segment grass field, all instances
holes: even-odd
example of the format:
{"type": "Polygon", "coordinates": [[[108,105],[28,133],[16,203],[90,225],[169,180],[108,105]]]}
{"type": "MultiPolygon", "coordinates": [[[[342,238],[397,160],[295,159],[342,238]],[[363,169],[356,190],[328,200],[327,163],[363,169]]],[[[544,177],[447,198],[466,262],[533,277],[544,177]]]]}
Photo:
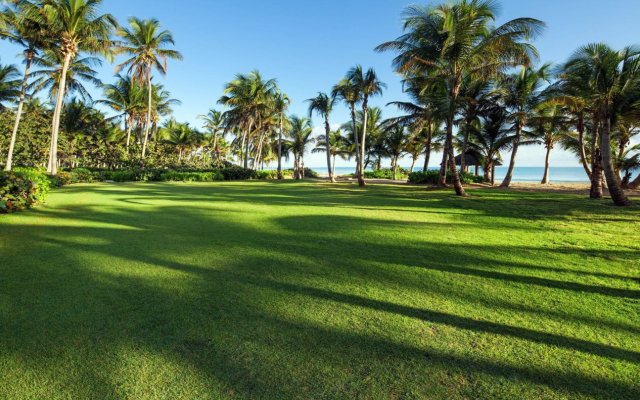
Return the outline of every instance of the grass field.
{"type": "Polygon", "coordinates": [[[47,206],[0,218],[0,399],[143,398],[184,399],[267,398],[271,399],[374,398],[640,399],[640,208],[620,209],[572,195],[474,190],[469,200],[415,187],[373,186],[363,190],[351,185],[247,183],[80,185],[53,192],[47,206]]]}

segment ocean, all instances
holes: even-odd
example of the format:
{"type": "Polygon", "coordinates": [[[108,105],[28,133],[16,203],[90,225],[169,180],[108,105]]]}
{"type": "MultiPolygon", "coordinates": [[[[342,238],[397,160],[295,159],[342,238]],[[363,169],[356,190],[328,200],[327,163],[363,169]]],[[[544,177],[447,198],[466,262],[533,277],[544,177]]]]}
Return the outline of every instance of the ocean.
{"type": "MultiPolygon", "coordinates": [[[[581,167],[550,167],[550,176],[551,182],[562,183],[589,183],[589,180],[583,168],[581,167]]],[[[544,167],[516,167],[514,173],[513,182],[541,182],[544,171],[544,167]]],[[[496,168],[496,183],[499,183],[505,177],[508,167],[504,166],[496,168]]],[[[355,172],[355,167],[336,167],[336,175],[343,175],[351,174],[355,172]]],[[[309,167],[323,176],[328,175],[326,166],[324,167],[309,167]]],[[[416,168],[416,171],[421,170],[416,168]]]]}

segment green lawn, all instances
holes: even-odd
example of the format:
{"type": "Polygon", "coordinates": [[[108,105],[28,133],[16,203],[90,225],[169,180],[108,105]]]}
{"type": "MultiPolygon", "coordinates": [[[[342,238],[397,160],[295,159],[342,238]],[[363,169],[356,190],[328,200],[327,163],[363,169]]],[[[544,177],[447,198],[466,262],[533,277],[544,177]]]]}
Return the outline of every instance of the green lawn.
{"type": "Polygon", "coordinates": [[[640,390],[640,208],[616,209],[606,201],[593,202],[578,196],[475,190],[469,200],[415,187],[375,186],[363,190],[351,185],[245,182],[201,184],[105,184],[72,186],[52,193],[48,206],[0,218],[0,399],[150,398],[179,399],[270,398],[326,398],[557,399],[566,398],[639,399],[640,390]]]}

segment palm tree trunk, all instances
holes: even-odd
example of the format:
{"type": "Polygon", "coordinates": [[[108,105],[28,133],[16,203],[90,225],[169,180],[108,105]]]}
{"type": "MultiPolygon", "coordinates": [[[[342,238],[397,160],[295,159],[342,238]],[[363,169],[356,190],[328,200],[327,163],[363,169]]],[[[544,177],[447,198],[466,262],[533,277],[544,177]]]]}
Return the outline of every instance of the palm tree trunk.
{"type": "Polygon", "coordinates": [[[446,173],[447,175],[448,155],[448,141],[449,140],[445,139],[445,143],[443,149],[443,155],[441,164],[440,169],[438,185],[444,188],[447,184],[446,173]]]}
{"type": "Polygon", "coordinates": [[[361,188],[367,185],[364,179],[364,170],[365,166],[363,163],[365,157],[366,151],[366,138],[368,118],[368,101],[365,95],[363,103],[363,119],[362,136],[360,146],[360,167],[358,173],[358,183],[361,188]]]}
{"type": "Polygon", "coordinates": [[[280,121],[278,140],[278,163],[277,174],[278,180],[282,180],[284,179],[282,171],[282,141],[283,121],[283,117],[281,112],[280,117],[280,121]]]}
{"type": "Polygon", "coordinates": [[[609,191],[613,201],[616,206],[629,206],[631,203],[622,188],[619,175],[617,174],[613,165],[611,151],[611,140],[610,136],[611,130],[611,119],[608,115],[605,120],[601,137],[601,149],[604,173],[609,191]]]}
{"type": "Polygon", "coordinates": [[[591,181],[590,198],[595,199],[599,199],[603,198],[603,192],[602,175],[603,177],[601,151],[598,146],[598,142],[600,134],[600,126],[594,113],[593,119],[594,127],[591,144],[592,164],[592,172],[591,181]]]}
{"type": "Polygon", "coordinates": [[[430,158],[432,143],[432,134],[433,136],[432,125],[429,121],[427,135],[427,139],[425,147],[425,157],[423,169],[423,172],[427,173],[429,166],[430,158]]]}
{"type": "Polygon", "coordinates": [[[550,179],[550,155],[552,148],[551,146],[547,146],[546,149],[545,166],[543,178],[541,182],[541,184],[549,184],[550,179]]]}
{"type": "Polygon", "coordinates": [[[126,146],[127,150],[128,150],[130,146],[130,142],[133,125],[133,121],[129,118],[127,116],[127,127],[126,146]]]}
{"type": "Polygon", "coordinates": [[[584,122],[581,116],[578,125],[578,141],[580,157],[580,160],[590,180],[592,179],[592,172],[588,164],[584,143],[584,122]]]}
{"type": "Polygon", "coordinates": [[[246,135],[246,140],[244,143],[245,147],[244,152],[244,168],[248,170],[248,163],[249,155],[250,143],[251,131],[253,127],[253,121],[249,119],[248,131],[246,135]]]}
{"type": "Polygon", "coordinates": [[[410,169],[410,171],[408,172],[413,173],[414,171],[415,166],[417,159],[417,157],[413,156],[412,157],[412,163],[410,169]]]}
{"type": "Polygon", "coordinates": [[[466,154],[468,150],[469,136],[470,123],[468,122],[467,121],[465,128],[463,140],[461,162],[460,171],[465,172],[466,172],[466,154]]]}
{"type": "Polygon", "coordinates": [[[355,108],[355,104],[351,102],[350,106],[351,116],[353,128],[354,142],[355,147],[356,167],[356,176],[359,180],[360,174],[360,165],[361,167],[360,158],[360,154],[359,137],[357,128],[357,124],[355,108]]]}
{"type": "Polygon", "coordinates": [[[70,52],[65,55],[58,88],[57,99],[54,111],[52,126],[52,134],[50,152],[48,167],[48,172],[52,175],[57,175],[58,164],[57,155],[57,148],[60,125],[60,121],[62,110],[66,89],[66,83],[68,70],[70,65],[72,56],[70,52]]]}
{"type": "Polygon", "coordinates": [[[466,197],[466,193],[463,187],[456,167],[454,151],[453,146],[453,133],[454,113],[453,109],[447,124],[447,137],[446,141],[448,142],[447,148],[449,169],[451,174],[454,187],[457,196],[466,197]]]}
{"type": "Polygon", "coordinates": [[[28,52],[26,59],[26,64],[24,76],[22,84],[20,98],[17,110],[16,115],[15,121],[12,133],[7,157],[7,161],[5,167],[5,171],[11,171],[12,167],[13,159],[13,155],[19,127],[22,115],[29,75],[33,59],[33,52],[28,52]]]}
{"type": "Polygon", "coordinates": [[[153,92],[151,82],[151,74],[148,70],[147,83],[148,95],[148,99],[146,121],[144,131],[143,142],[142,155],[142,159],[144,159],[146,155],[147,144],[148,142],[149,131],[151,127],[152,100],[152,96],[153,92]]]}
{"type": "Polygon", "coordinates": [[[500,187],[507,188],[510,186],[512,180],[515,167],[516,158],[521,138],[522,130],[520,123],[517,123],[516,132],[516,136],[514,140],[509,167],[506,175],[500,187]]]}
{"type": "Polygon", "coordinates": [[[330,131],[330,126],[328,116],[325,119],[325,136],[326,152],[328,171],[329,175],[329,179],[332,184],[336,182],[335,178],[333,174],[331,162],[331,154],[330,131]]]}
{"type": "Polygon", "coordinates": [[[332,173],[335,179],[336,174],[335,176],[336,160],[336,155],[334,154],[332,158],[333,159],[332,162],[332,173]]]}

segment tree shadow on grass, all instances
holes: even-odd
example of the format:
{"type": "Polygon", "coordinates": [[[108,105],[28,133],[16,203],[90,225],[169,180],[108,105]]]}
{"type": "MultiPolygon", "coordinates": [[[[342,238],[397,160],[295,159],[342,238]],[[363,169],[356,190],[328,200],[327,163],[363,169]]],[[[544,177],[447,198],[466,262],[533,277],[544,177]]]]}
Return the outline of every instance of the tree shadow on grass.
{"type": "MultiPolygon", "coordinates": [[[[403,227],[401,221],[333,215],[306,217],[264,217],[265,227],[236,221],[223,210],[219,213],[213,209],[194,204],[142,209],[126,204],[101,210],[99,204],[36,211],[51,218],[59,224],[8,226],[3,236],[18,248],[15,258],[0,268],[0,310],[11,310],[0,314],[0,343],[5,357],[16,358],[51,381],[65,383],[98,397],[123,397],[123,375],[140,371],[123,369],[113,349],[131,348],[129,357],[139,357],[142,350],[165,357],[188,371],[195,368],[204,392],[213,397],[271,398],[366,397],[490,397],[510,393],[516,397],[581,395],[602,398],[637,398],[640,394],[628,377],[617,379],[589,376],[552,362],[537,366],[494,358],[480,349],[461,352],[444,350],[441,337],[423,341],[418,330],[408,337],[394,322],[406,318],[477,334],[495,336],[500,344],[512,338],[525,342],[520,349],[504,349],[526,358],[526,351],[537,351],[541,346],[555,348],[562,354],[611,366],[638,363],[638,352],[605,344],[507,324],[445,312],[436,304],[429,309],[380,298],[393,292],[352,293],[348,288],[365,284],[402,290],[410,294],[464,295],[465,288],[452,281],[447,289],[428,280],[437,278],[426,268],[410,268],[444,257],[449,274],[456,266],[481,265],[504,249],[476,248],[469,253],[457,245],[437,253],[438,243],[393,241],[393,236],[372,246],[363,233],[372,230],[392,233],[403,227]],[[350,320],[383,321],[389,336],[357,325],[348,329],[350,320]],[[74,361],[56,368],[57,376],[41,367],[67,357],[74,361]],[[76,226],[59,225],[71,219],[81,222],[76,226]],[[28,243],[11,238],[17,232],[22,239],[28,234],[28,243]],[[328,318],[320,323],[317,314],[328,318]],[[228,251],[218,258],[216,252],[228,251]]],[[[606,296],[614,303],[628,300],[617,296],[545,285],[550,291],[576,292],[572,300],[584,296],[606,296]]],[[[454,273],[459,281],[492,281],[503,286],[504,277],[454,273]]],[[[162,389],[174,397],[185,395],[182,377],[167,381],[162,389]]],[[[408,228],[429,231],[430,224],[414,224],[408,228]]],[[[547,282],[521,283],[538,288],[547,282]]],[[[184,196],[200,198],[201,189],[184,196]]],[[[616,254],[624,259],[631,256],[625,252],[616,254]]],[[[244,203],[254,198],[249,190],[244,203]]],[[[163,194],[152,193],[147,200],[163,194]]]]}

